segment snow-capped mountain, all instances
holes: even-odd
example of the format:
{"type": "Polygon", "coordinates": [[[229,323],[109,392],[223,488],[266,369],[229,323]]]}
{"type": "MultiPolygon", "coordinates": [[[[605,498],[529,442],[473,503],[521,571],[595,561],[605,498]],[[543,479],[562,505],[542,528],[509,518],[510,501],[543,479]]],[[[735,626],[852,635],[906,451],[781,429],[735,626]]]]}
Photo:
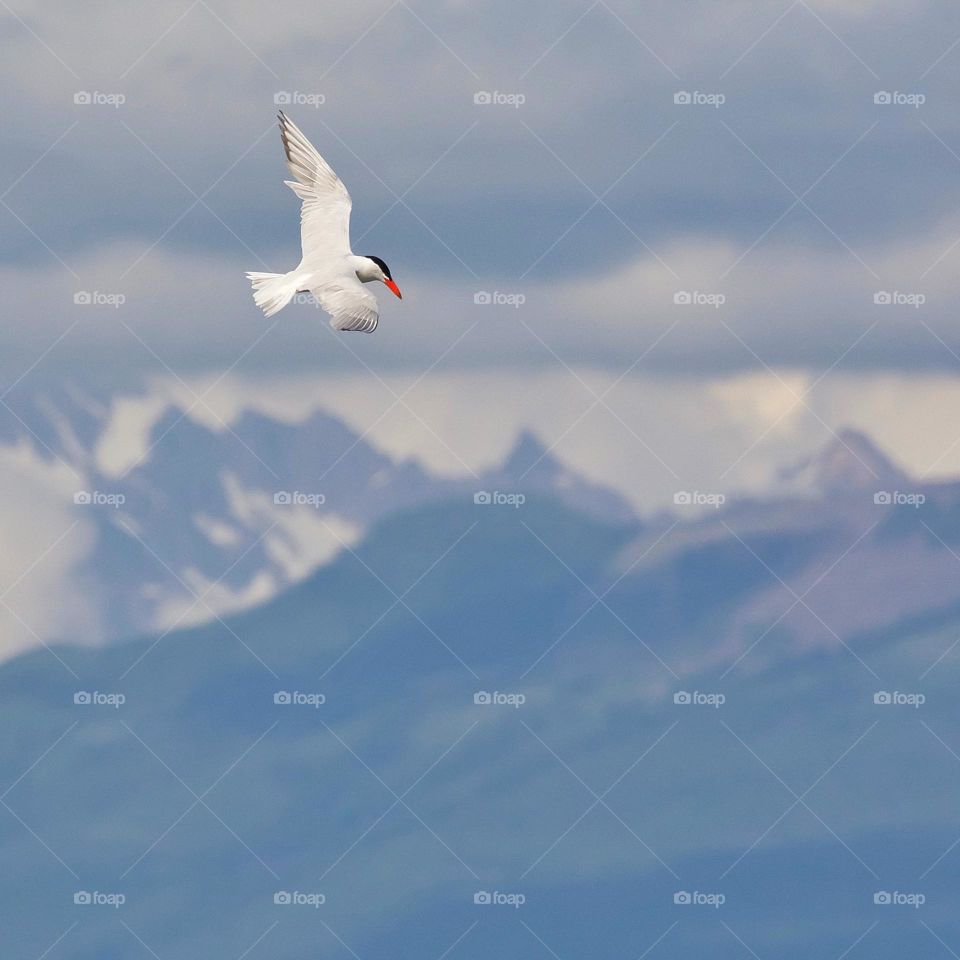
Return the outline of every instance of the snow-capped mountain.
{"type": "Polygon", "coordinates": [[[863,433],[850,429],[841,429],[824,448],[813,455],[780,470],[779,484],[783,490],[819,497],[835,494],[843,495],[862,490],[895,490],[909,485],[910,477],[889,458],[863,433]]]}
{"type": "MultiPolygon", "coordinates": [[[[678,594],[689,596],[690,609],[702,609],[707,603],[722,606],[726,616],[710,621],[714,640],[709,655],[719,663],[750,649],[755,662],[816,649],[851,648],[907,623],[946,616],[960,606],[960,482],[921,482],[896,465],[865,434],[844,429],[817,454],[782,472],[783,484],[766,499],[737,499],[720,509],[703,512],[666,530],[676,517],[644,528],[620,555],[626,593],[672,554],[678,566],[652,590],[649,585],[633,601],[650,609],[669,609],[678,594]]],[[[694,655],[699,663],[706,647],[697,642],[694,655]]]]}
{"type": "Polygon", "coordinates": [[[550,496],[596,518],[618,523],[632,522],[632,510],[619,495],[590,483],[562,466],[531,433],[521,434],[503,464],[477,478],[453,479],[432,475],[414,461],[395,462],[335,417],[319,411],[298,423],[287,423],[246,410],[229,428],[213,429],[192,418],[185,409],[171,405],[153,422],[140,460],[121,472],[105,470],[96,454],[111,420],[111,399],[92,396],[72,385],[40,393],[14,393],[0,415],[0,453],[24,452],[64,475],[54,495],[76,522],[93,529],[89,547],[77,561],[73,574],[93,612],[84,624],[71,622],[73,636],[96,642],[202,621],[263,602],[357,542],[373,523],[392,512],[451,497],[494,507],[498,498],[550,496]]]}
{"type": "Polygon", "coordinates": [[[960,603],[960,562],[949,556],[960,530],[960,483],[917,483],[861,433],[844,429],[818,453],[781,472],[779,485],[762,499],[730,498],[719,510],[679,504],[673,513],[639,522],[620,494],[588,481],[556,459],[532,432],[522,432],[502,463],[479,476],[459,479],[434,475],[413,460],[395,461],[337,418],[319,411],[293,424],[248,409],[227,428],[212,429],[172,403],[153,420],[137,461],[121,470],[105,467],[101,449],[116,413],[111,400],[68,386],[42,393],[11,392],[0,415],[0,469],[11,491],[0,517],[0,542],[9,543],[6,580],[12,591],[0,607],[10,651],[62,637],[96,643],[198,623],[261,605],[360,543],[374,526],[399,512],[446,500],[467,504],[476,516],[540,499],[557,502],[589,519],[629,531],[621,558],[625,589],[649,616],[696,585],[648,577],[650,567],[672,557],[720,558],[719,565],[691,575],[707,592],[727,589],[716,577],[717,568],[740,580],[710,650],[721,658],[775,621],[773,636],[789,635],[798,647],[834,645],[864,633],[960,603]]]}

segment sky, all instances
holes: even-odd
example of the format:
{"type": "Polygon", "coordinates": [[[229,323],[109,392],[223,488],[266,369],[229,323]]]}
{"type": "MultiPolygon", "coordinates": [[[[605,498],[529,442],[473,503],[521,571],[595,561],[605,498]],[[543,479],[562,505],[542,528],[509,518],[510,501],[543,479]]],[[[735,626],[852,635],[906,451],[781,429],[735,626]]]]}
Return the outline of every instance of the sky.
{"type": "Polygon", "coordinates": [[[131,382],[165,362],[180,374],[238,365],[246,375],[289,369],[423,369],[461,336],[445,366],[589,366],[637,372],[682,374],[793,366],[863,370],[955,370],[960,349],[953,312],[960,243],[960,122],[955,115],[960,11],[948,3],[827,2],[705,3],[437,3],[273,4],[268,18],[259,2],[33,4],[20,0],[0,13],[6,145],[0,161],[0,264],[9,320],[2,367],[11,380],[37,360],[38,375],[76,369],[131,382]],[[405,292],[404,303],[388,304],[376,338],[333,343],[309,305],[285,311],[274,326],[251,308],[244,270],[287,270],[298,261],[297,202],[288,190],[273,114],[283,105],[340,173],[354,196],[353,246],[386,259],[405,292]],[[475,303],[478,292],[503,303],[475,303]]]}
{"type": "MultiPolygon", "coordinates": [[[[960,316],[960,5],[950,0],[490,0],[161,0],[0,0],[0,276],[4,318],[0,368],[0,426],[19,396],[70,382],[110,401],[110,423],[92,455],[106,477],[123,476],[147,453],[149,431],[172,402],[219,430],[251,407],[291,421],[326,409],[396,460],[412,457],[436,473],[469,477],[503,460],[521,429],[531,429],[560,462],[622,494],[644,521],[673,506],[677,491],[768,494],[783,469],[832,441],[844,426],[864,430],[920,483],[960,473],[960,316]],[[290,191],[275,119],[282,106],[332,165],[353,195],[353,249],[385,259],[405,298],[377,290],[383,314],[375,335],[336,334],[320,310],[301,302],[266,320],[253,303],[245,271],[289,271],[299,260],[299,204],[290,191]]],[[[88,582],[97,531],[75,508],[77,470],[25,447],[0,446],[0,659],[54,638],[96,635],[101,626],[88,582]]]]}
{"type": "Polygon", "coordinates": [[[960,10],[947,2],[892,3],[881,0],[785,0],[781,3],[695,2],[416,3],[405,0],[328,4],[232,2],[209,0],[142,6],[104,0],[92,6],[18,0],[0,7],[5,148],[0,155],[0,273],[7,319],[0,361],[0,396],[73,380],[119,396],[107,458],[128,463],[168,395],[185,397],[195,417],[224,423],[246,404],[294,417],[319,407],[337,413],[396,457],[414,456],[434,470],[463,474],[498,460],[521,428],[533,429],[566,463],[621,490],[642,510],[668,501],[681,475],[715,487],[762,488],[784,463],[805,455],[847,425],[864,429],[920,476],[960,472],[960,444],[945,410],[960,386],[960,331],[954,309],[960,289],[960,120],[957,116],[960,10]],[[297,200],[289,191],[275,120],[278,105],[291,115],[344,179],[353,196],[353,247],[386,259],[405,294],[402,302],[381,296],[382,321],[374,337],[335,335],[315,306],[296,303],[267,321],[252,303],[245,270],[288,270],[299,260],[297,200]]]}

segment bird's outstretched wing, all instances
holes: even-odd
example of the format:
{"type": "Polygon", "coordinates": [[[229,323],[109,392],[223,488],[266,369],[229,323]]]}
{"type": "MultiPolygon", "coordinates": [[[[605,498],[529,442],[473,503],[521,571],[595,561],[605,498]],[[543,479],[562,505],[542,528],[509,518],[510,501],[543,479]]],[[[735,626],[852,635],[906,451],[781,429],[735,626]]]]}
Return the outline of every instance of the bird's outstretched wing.
{"type": "Polygon", "coordinates": [[[281,111],[279,115],[281,136],[289,168],[296,181],[284,181],[302,201],[301,218],[301,241],[304,266],[308,267],[313,263],[326,266],[332,259],[350,254],[349,223],[352,202],[346,187],[297,126],[281,111]]]}
{"type": "Polygon", "coordinates": [[[377,328],[379,315],[376,297],[365,289],[358,279],[349,277],[341,277],[311,289],[311,293],[317,300],[322,308],[331,316],[330,325],[337,331],[357,331],[371,333],[377,328]]]}

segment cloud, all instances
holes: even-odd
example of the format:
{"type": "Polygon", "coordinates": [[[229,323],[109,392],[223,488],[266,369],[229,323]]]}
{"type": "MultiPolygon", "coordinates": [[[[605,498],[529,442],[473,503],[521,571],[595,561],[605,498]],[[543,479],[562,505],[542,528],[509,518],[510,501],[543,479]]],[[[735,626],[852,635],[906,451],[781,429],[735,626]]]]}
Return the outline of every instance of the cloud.
{"type": "MultiPolygon", "coordinates": [[[[680,490],[722,493],[728,497],[776,494],[780,470],[820,450],[844,426],[863,430],[908,471],[927,482],[960,475],[960,431],[938,412],[960,402],[960,375],[841,372],[822,380],[814,373],[787,369],[687,376],[632,372],[625,377],[604,367],[442,369],[421,381],[413,371],[384,371],[381,382],[354,371],[250,377],[232,373],[213,385],[210,377],[156,383],[146,397],[119,395],[112,406],[100,457],[122,471],[129,461],[105,456],[105,450],[142,452],[151,426],[172,401],[183,404],[209,388],[204,402],[189,413],[217,430],[236,421],[245,410],[260,411],[289,422],[303,419],[319,409],[336,415],[395,460],[415,459],[433,473],[466,478],[502,462],[522,429],[532,431],[563,466],[621,493],[643,517],[674,508],[673,495],[680,490]]],[[[98,635],[96,588],[88,568],[95,530],[72,504],[74,492],[90,485],[57,460],[42,460],[22,445],[2,448],[0,463],[6,493],[0,515],[0,542],[6,545],[2,576],[4,639],[0,660],[44,639],[98,635]]],[[[264,533],[267,552],[285,578],[297,579],[358,540],[363,531],[329,514],[275,507],[269,497],[251,494],[227,479],[231,505],[241,524],[264,533]]],[[[271,594],[276,574],[263,572],[240,588],[212,587],[207,602],[222,613],[243,609],[271,594]]],[[[196,623],[207,616],[192,601],[170,592],[159,615],[196,623]]],[[[229,539],[232,530],[198,513],[195,522],[212,540],[229,539]]],[[[213,586],[194,569],[182,574],[200,594],[213,586]]]]}
{"type": "MultiPolygon", "coordinates": [[[[466,478],[503,462],[521,430],[531,430],[562,464],[623,494],[641,515],[672,507],[676,490],[693,490],[768,496],[777,491],[780,469],[797,463],[832,441],[837,430],[847,427],[863,430],[911,473],[930,481],[960,475],[960,434],[948,420],[930,413],[960,399],[960,378],[955,373],[911,375],[854,371],[820,379],[815,373],[784,369],[681,376],[635,372],[623,377],[604,368],[579,366],[568,369],[488,369],[440,371],[421,381],[412,372],[384,372],[382,383],[356,372],[253,378],[231,375],[220,381],[191,415],[216,430],[236,421],[244,410],[253,409],[285,421],[302,420],[318,409],[339,416],[369,443],[398,461],[415,458],[430,472],[466,478]]],[[[108,429],[117,445],[139,450],[151,422],[116,417],[108,429]]],[[[209,379],[178,385],[180,403],[203,390],[209,379]]],[[[159,396],[170,397],[178,392],[170,383],[156,385],[159,396]]],[[[351,543],[357,532],[337,529],[340,537],[351,543]]],[[[337,547],[312,530],[313,543],[337,547]]],[[[308,557],[310,563],[324,560],[326,553],[308,557]]]]}
{"type": "Polygon", "coordinates": [[[960,334],[953,305],[959,299],[960,217],[950,217],[921,242],[908,240],[873,251],[869,261],[840,245],[819,252],[781,242],[748,249],[727,241],[682,243],[593,274],[553,279],[532,275],[522,281],[501,284],[396,273],[406,295],[402,303],[381,297],[382,323],[374,337],[334,335],[316,305],[294,304],[269,321],[254,307],[237,261],[221,256],[157,251],[130,273],[128,252],[116,244],[78,262],[79,278],[65,276],[57,267],[0,267],[14,332],[0,369],[19,390],[44,377],[97,374],[102,380],[135,383],[147,376],[194,377],[202,372],[235,370],[244,374],[321,370],[367,371],[376,390],[376,378],[403,368],[430,377],[437,368],[599,366],[621,373],[630,368],[667,375],[775,368],[951,370],[960,354],[960,334]]]}
{"type": "MultiPolygon", "coordinates": [[[[691,236],[753,242],[799,193],[816,184],[806,200],[847,242],[858,248],[904,233],[919,235],[956,199],[956,84],[943,36],[960,33],[960,12],[945,2],[927,4],[922,16],[883,2],[800,3],[780,11],[754,5],[706,3],[627,5],[535,4],[523,20],[503,1],[469,12],[457,4],[393,5],[362,3],[318,19],[309,4],[290,4],[285,15],[264,19],[257,3],[234,3],[220,12],[200,2],[178,17],[161,8],[141,17],[116,0],[103,4],[97,19],[63,1],[22,11],[36,37],[10,18],[2,68],[11,147],[0,164],[0,183],[19,181],[7,200],[29,229],[7,212],[0,253],[14,262],[45,262],[50,255],[31,230],[68,263],[90,249],[121,238],[142,249],[164,234],[164,247],[270,257],[290,248],[296,208],[281,184],[283,167],[272,123],[276,94],[323,95],[320,106],[292,103],[290,110],[345,177],[356,197],[355,226],[369,243],[427,274],[514,276],[556,239],[604,190],[616,217],[600,205],[541,266],[549,274],[590,273],[610,260],[628,261],[642,249],[637,235],[656,249],[691,236]],[[927,95],[924,108],[876,108],[875,91],[915,89],[927,95]],[[677,90],[724,93],[723,109],[676,106],[677,90]],[[73,104],[77,90],[124,95],[120,109],[73,104]],[[522,108],[473,103],[478,90],[523,94],[522,108]]],[[[820,224],[809,214],[786,224],[810,247],[831,245],[820,224]]]]}
{"type": "Polygon", "coordinates": [[[0,371],[11,382],[82,372],[114,384],[239,367],[248,375],[314,369],[387,373],[443,368],[586,366],[621,372],[643,354],[638,369],[658,375],[826,367],[908,371],[949,368],[960,351],[956,328],[960,135],[949,37],[960,33],[960,10],[940,1],[906,12],[884,1],[798,3],[778,11],[752,5],[707,3],[627,5],[536,4],[525,19],[500,0],[476,12],[455,3],[355,5],[318,19],[309,5],[294,4],[265,24],[255,2],[138,14],[111,0],[96,19],[67,4],[26,5],[3,23],[0,99],[8,117],[0,174],[5,206],[0,206],[0,266],[9,336],[0,371]],[[299,257],[296,202],[287,189],[272,116],[278,93],[300,98],[289,109],[345,177],[354,195],[354,245],[387,258],[405,291],[405,302],[385,304],[382,328],[370,340],[332,337],[317,311],[290,308],[273,328],[252,308],[243,270],[291,268],[299,257]],[[925,296],[922,310],[873,308],[877,292],[925,296]],[[725,297],[721,310],[674,307],[677,293],[725,297]],[[479,292],[525,297],[523,309],[474,304],[479,292]],[[925,97],[923,106],[874,103],[877,91],[925,97]],[[124,96],[122,105],[73,103],[76,92],[124,96]],[[725,98],[720,106],[674,103],[679,92],[725,98]],[[474,103],[477,91],[506,96],[507,102],[474,103]],[[77,293],[100,297],[99,304],[73,306],[77,293]]]}
{"type": "Polygon", "coordinates": [[[81,478],[63,464],[46,462],[23,446],[0,448],[0,471],[4,480],[4,495],[0,504],[0,543],[4,544],[0,561],[0,620],[3,640],[0,644],[0,660],[45,641],[95,635],[99,632],[93,583],[80,572],[95,539],[93,525],[78,517],[76,509],[70,510],[76,490],[83,489],[81,478]]]}

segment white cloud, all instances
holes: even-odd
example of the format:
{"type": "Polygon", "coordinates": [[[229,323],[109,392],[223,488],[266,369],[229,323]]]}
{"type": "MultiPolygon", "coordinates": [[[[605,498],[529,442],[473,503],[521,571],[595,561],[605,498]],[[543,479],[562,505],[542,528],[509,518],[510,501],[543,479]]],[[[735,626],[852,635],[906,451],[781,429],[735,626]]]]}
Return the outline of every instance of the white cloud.
{"type": "MultiPolygon", "coordinates": [[[[677,489],[769,493],[780,468],[802,459],[830,441],[833,431],[849,426],[863,430],[910,470],[936,478],[960,474],[960,431],[937,412],[960,397],[960,377],[936,374],[835,373],[818,382],[813,372],[787,369],[706,377],[633,374],[620,380],[603,368],[548,369],[482,369],[436,372],[414,387],[399,406],[389,407],[415,379],[408,374],[386,374],[383,386],[364,374],[252,379],[229,377],[207,397],[217,424],[231,423],[248,407],[288,421],[300,420],[319,409],[337,416],[396,461],[412,457],[433,473],[462,477],[491,468],[504,460],[520,430],[532,430],[562,463],[598,483],[617,489],[641,512],[670,506],[677,489]],[[612,386],[600,405],[595,400],[612,386]]],[[[247,501],[236,492],[235,513],[256,529],[276,518],[272,503],[247,501]]],[[[312,519],[308,509],[298,523],[312,519]]]]}
{"type": "Polygon", "coordinates": [[[140,394],[118,394],[114,399],[106,428],[98,441],[95,452],[95,459],[98,469],[108,476],[118,476],[141,461],[148,454],[150,430],[170,404],[169,390],[161,383],[154,385],[150,391],[140,394]]]}
{"type": "Polygon", "coordinates": [[[37,644],[39,638],[47,641],[97,635],[97,597],[91,593],[94,580],[83,576],[83,564],[93,544],[93,525],[86,522],[73,502],[74,492],[85,487],[82,479],[58,461],[46,462],[24,446],[0,448],[0,473],[3,477],[3,495],[0,505],[0,579],[2,638],[0,642],[0,660],[37,644]]]}
{"type": "Polygon", "coordinates": [[[236,477],[226,474],[222,479],[231,514],[249,529],[262,532],[266,552],[278,570],[278,582],[288,583],[300,580],[319,565],[330,560],[343,549],[357,542],[361,532],[358,526],[326,510],[321,512],[306,504],[276,504],[273,495],[244,489],[236,477]]]}
{"type": "MultiPolygon", "coordinates": [[[[565,467],[622,493],[641,514],[672,508],[676,490],[770,494],[780,468],[803,459],[831,440],[831,431],[850,426],[865,431],[909,471],[932,480],[960,475],[960,430],[941,412],[960,403],[960,376],[943,374],[833,373],[819,381],[810,371],[788,370],[736,373],[709,377],[632,374],[618,381],[608,369],[582,366],[567,370],[495,368],[437,371],[412,388],[403,405],[384,415],[394,397],[414,382],[410,373],[390,373],[372,389],[369,374],[319,374],[277,378],[228,376],[209,393],[206,417],[221,427],[249,408],[295,422],[320,409],[339,417],[396,460],[414,458],[432,472],[458,477],[500,464],[521,429],[532,430],[565,467]]],[[[4,610],[5,639],[0,658],[35,644],[34,633],[46,639],[97,635],[96,596],[90,592],[92,575],[87,566],[94,530],[72,504],[73,493],[87,484],[61,463],[43,461],[23,446],[0,448],[6,495],[0,511],[1,577],[5,590],[23,575],[6,600],[23,622],[4,610]]],[[[232,477],[223,478],[232,518],[229,526],[200,517],[197,522],[215,542],[226,543],[240,527],[261,532],[272,567],[237,589],[216,585],[206,600],[221,615],[254,605],[332,558],[363,535],[357,526],[307,506],[274,504],[268,494],[247,491],[232,477]]],[[[174,381],[157,382],[146,399],[118,398],[107,431],[111,462],[121,464],[144,449],[144,428],[175,392],[174,381]]],[[[170,595],[160,600],[158,626],[168,626],[193,600],[170,595]]],[[[180,572],[200,593],[213,586],[188,569],[180,572]]],[[[188,397],[210,383],[199,380],[175,387],[188,397]]],[[[189,614],[184,623],[207,618],[202,606],[189,614]]]]}
{"type": "MultiPolygon", "coordinates": [[[[382,323],[373,337],[334,335],[324,314],[313,306],[293,305],[269,322],[253,306],[239,258],[157,251],[122,282],[118,279],[130,264],[130,251],[116,244],[83,258],[77,265],[90,290],[120,290],[127,300],[119,309],[73,304],[76,283],[56,267],[0,267],[0,281],[9,292],[11,311],[36,313],[37,321],[20,327],[1,363],[15,377],[41,360],[33,375],[82,374],[109,355],[111,375],[129,380],[158,376],[170,384],[170,395],[196,405],[196,415],[205,415],[204,404],[170,374],[190,380],[194,394],[203,394],[222,372],[240,362],[244,373],[282,371],[290,378],[313,370],[367,372],[371,393],[390,397],[377,378],[402,368],[428,382],[437,372],[469,366],[603,366],[615,372],[710,373],[739,369],[841,367],[911,370],[952,366],[960,352],[960,327],[952,305],[960,300],[959,217],[949,217],[923,244],[907,240],[870,251],[866,265],[845,251],[818,252],[780,242],[750,250],[727,241],[686,240],[662,249],[661,262],[648,254],[594,276],[552,280],[536,276],[510,284],[430,280],[415,274],[405,278],[402,303],[381,295],[382,323]],[[477,292],[524,297],[520,306],[475,304],[477,292]],[[875,304],[881,293],[905,303],[875,304]]],[[[161,407],[128,401],[122,413],[147,425],[161,407]]],[[[100,452],[101,462],[119,466],[108,436],[100,452]]]]}
{"type": "Polygon", "coordinates": [[[185,595],[182,591],[155,594],[157,602],[152,629],[158,632],[195,625],[210,621],[214,614],[223,617],[264,603],[276,594],[278,587],[276,580],[268,570],[262,570],[240,588],[234,589],[219,581],[213,581],[195,568],[187,568],[180,575],[196,596],[185,595]]]}

